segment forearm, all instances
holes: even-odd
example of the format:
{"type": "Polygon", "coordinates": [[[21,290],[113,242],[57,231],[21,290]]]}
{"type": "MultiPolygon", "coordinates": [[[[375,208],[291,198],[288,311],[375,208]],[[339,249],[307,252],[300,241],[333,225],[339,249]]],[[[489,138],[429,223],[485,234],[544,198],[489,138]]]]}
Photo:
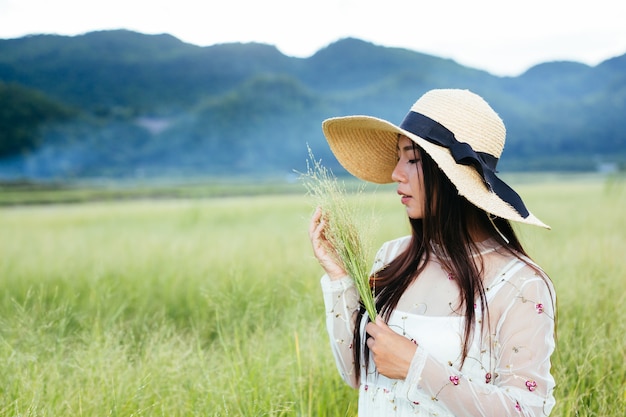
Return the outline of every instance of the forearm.
{"type": "Polygon", "coordinates": [[[326,274],[321,281],[323,292],[326,314],[326,324],[332,350],[336,363],[338,369],[342,377],[347,383],[353,387],[358,387],[358,381],[355,380],[355,373],[353,355],[353,337],[355,321],[355,315],[359,307],[359,300],[358,293],[351,278],[347,276],[339,280],[330,280],[326,274]]]}
{"type": "Polygon", "coordinates": [[[494,375],[486,371],[484,377],[474,378],[465,375],[455,367],[438,362],[431,357],[422,349],[418,348],[407,377],[408,399],[417,398],[416,393],[418,389],[427,395],[430,399],[445,407],[456,416],[464,416],[471,417],[482,416],[486,417],[512,415],[533,416],[547,416],[554,404],[552,393],[553,383],[546,381],[540,390],[531,390],[525,384],[526,379],[521,376],[517,378],[510,378],[503,374],[498,377],[501,381],[493,384],[494,375]],[[520,379],[519,383],[514,383],[516,379],[520,379]]]}
{"type": "MultiPolygon", "coordinates": [[[[554,308],[550,298],[549,287],[541,279],[533,277],[522,277],[517,281],[507,283],[504,290],[499,290],[500,306],[506,306],[493,321],[492,331],[487,330],[482,335],[481,343],[470,350],[462,368],[458,362],[451,358],[452,362],[445,361],[441,358],[435,359],[435,352],[419,345],[411,363],[406,380],[410,392],[421,391],[423,396],[444,406],[457,416],[499,416],[506,415],[545,416],[549,414],[555,403],[553,392],[555,383],[550,371],[551,365],[550,358],[555,349],[554,332],[554,308]]],[[[420,337],[416,336],[418,345],[420,337]]]]}

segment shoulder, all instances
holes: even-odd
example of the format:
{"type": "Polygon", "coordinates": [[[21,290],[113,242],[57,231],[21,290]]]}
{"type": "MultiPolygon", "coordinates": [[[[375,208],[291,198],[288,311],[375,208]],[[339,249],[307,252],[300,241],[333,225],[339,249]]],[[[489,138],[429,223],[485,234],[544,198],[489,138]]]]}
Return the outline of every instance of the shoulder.
{"type": "Polygon", "coordinates": [[[371,272],[378,270],[390,262],[397,257],[400,253],[406,249],[411,239],[410,235],[405,236],[401,237],[385,242],[380,248],[377,252],[374,259],[374,265],[371,272]]]}
{"type": "Polygon", "coordinates": [[[544,311],[544,309],[552,313],[555,308],[556,296],[554,287],[548,275],[537,265],[529,259],[525,257],[517,258],[511,257],[510,261],[496,277],[496,278],[486,290],[491,306],[497,307],[498,310],[503,311],[507,310],[515,305],[520,304],[524,305],[529,308],[544,311]]]}
{"type": "Polygon", "coordinates": [[[510,281],[514,283],[519,287],[532,286],[536,286],[541,289],[553,292],[554,288],[549,276],[543,269],[529,258],[522,255],[519,260],[518,260],[521,264],[515,272],[514,274],[511,274],[510,281]]]}
{"type": "Polygon", "coordinates": [[[496,250],[483,257],[483,265],[485,268],[485,281],[484,283],[486,287],[496,287],[505,282],[516,285],[524,285],[530,282],[544,283],[544,287],[551,289],[552,285],[551,281],[547,273],[537,264],[530,258],[522,254],[496,250]]]}
{"type": "Polygon", "coordinates": [[[378,251],[376,258],[382,258],[382,260],[390,261],[394,259],[398,254],[406,249],[410,242],[412,236],[408,235],[385,242],[378,251]]]}

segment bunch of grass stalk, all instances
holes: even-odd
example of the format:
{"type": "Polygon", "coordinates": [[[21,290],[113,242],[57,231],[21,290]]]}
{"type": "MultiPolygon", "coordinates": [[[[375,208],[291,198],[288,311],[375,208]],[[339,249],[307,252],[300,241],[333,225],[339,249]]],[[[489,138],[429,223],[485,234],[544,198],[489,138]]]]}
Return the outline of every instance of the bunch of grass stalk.
{"type": "MultiPolygon", "coordinates": [[[[348,201],[345,184],[339,182],[333,174],[321,164],[321,160],[315,160],[309,148],[309,155],[310,161],[307,161],[307,173],[301,176],[309,194],[314,198],[315,206],[322,208],[322,214],[326,222],[324,233],[325,237],[329,244],[328,250],[336,262],[343,267],[346,272],[354,281],[361,300],[372,322],[376,320],[376,308],[373,291],[370,285],[368,253],[370,248],[363,241],[359,232],[359,221],[364,218],[364,205],[348,201]]],[[[363,192],[362,188],[357,192],[363,192]]],[[[371,228],[371,222],[367,226],[371,228]]]]}

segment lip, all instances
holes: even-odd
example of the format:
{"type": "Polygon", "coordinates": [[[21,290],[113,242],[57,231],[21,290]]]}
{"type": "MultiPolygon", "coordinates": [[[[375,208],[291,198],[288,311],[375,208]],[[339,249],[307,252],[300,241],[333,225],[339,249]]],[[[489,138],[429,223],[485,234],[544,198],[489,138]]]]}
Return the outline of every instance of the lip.
{"type": "Polygon", "coordinates": [[[397,193],[401,198],[401,202],[406,205],[412,197],[409,195],[405,194],[399,190],[398,189],[397,193]]]}

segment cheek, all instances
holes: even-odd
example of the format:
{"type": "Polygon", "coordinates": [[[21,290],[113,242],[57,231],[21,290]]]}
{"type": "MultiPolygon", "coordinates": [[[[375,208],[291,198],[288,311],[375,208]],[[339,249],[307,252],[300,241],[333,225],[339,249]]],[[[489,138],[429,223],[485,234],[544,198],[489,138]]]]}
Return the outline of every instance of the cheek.
{"type": "Polygon", "coordinates": [[[409,175],[409,180],[411,187],[414,192],[414,195],[418,195],[423,198],[424,190],[424,184],[422,171],[421,164],[420,164],[411,171],[409,175]]]}
{"type": "Polygon", "coordinates": [[[419,205],[421,211],[423,211],[426,203],[426,194],[424,185],[424,181],[422,173],[421,164],[420,164],[419,168],[414,171],[411,180],[411,186],[416,203],[419,205]]]}

